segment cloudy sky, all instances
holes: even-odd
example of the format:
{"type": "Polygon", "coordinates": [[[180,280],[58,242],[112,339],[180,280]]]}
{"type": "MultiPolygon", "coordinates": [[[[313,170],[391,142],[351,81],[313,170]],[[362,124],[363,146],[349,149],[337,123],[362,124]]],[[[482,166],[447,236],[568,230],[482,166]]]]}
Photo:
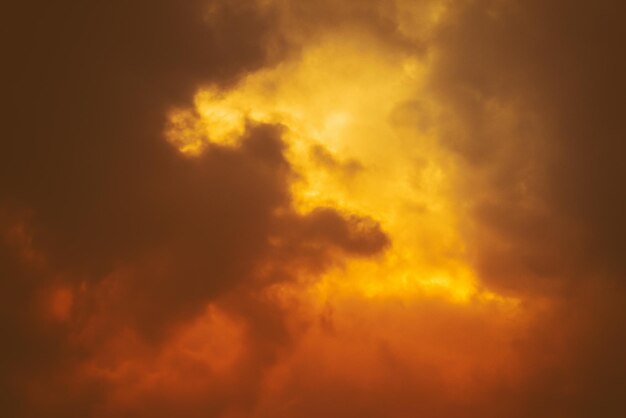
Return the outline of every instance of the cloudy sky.
{"type": "Polygon", "coordinates": [[[0,157],[0,416],[11,418],[461,418],[609,418],[626,416],[626,130],[625,125],[626,69],[624,8],[619,1],[511,0],[62,0],[17,2],[4,6],[2,135],[0,157]]]}

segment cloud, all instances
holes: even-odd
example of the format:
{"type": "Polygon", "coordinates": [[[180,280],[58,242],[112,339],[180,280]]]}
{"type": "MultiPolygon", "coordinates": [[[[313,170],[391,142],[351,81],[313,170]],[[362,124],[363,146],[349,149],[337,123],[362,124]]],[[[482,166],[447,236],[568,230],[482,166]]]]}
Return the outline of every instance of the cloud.
{"type": "MultiPolygon", "coordinates": [[[[621,90],[621,78],[616,74],[624,64],[617,52],[620,28],[612,19],[605,3],[592,6],[560,3],[549,6],[534,2],[522,5],[515,2],[479,2],[459,7],[453,15],[453,21],[439,36],[437,65],[434,71],[434,87],[449,106],[453,122],[446,139],[467,161],[481,171],[478,186],[488,189],[478,207],[478,218],[482,224],[502,233],[509,244],[511,258],[518,258],[526,252],[527,276],[572,275],[574,271],[560,271],[579,260],[594,271],[609,263],[619,269],[614,272],[621,276],[623,267],[612,254],[620,245],[616,240],[623,221],[613,211],[621,206],[619,197],[608,191],[613,179],[619,177],[620,164],[610,156],[618,152],[620,126],[614,115],[617,92],[621,90]]],[[[494,263],[503,258],[485,253],[486,263],[494,263]]],[[[586,269],[584,265],[577,265],[575,270],[586,269]]]]}
{"type": "Polygon", "coordinates": [[[540,315],[533,335],[525,337],[524,354],[531,377],[519,390],[520,416],[566,415],[571,416],[620,416],[623,412],[617,393],[623,385],[624,365],[612,348],[625,337],[618,324],[623,316],[624,271],[623,258],[616,253],[623,251],[623,218],[619,213],[625,201],[614,190],[616,179],[624,176],[620,156],[623,127],[615,113],[623,86],[624,59],[618,51],[623,29],[612,16],[615,11],[607,1],[592,5],[575,2],[530,2],[469,2],[454,8],[448,24],[438,36],[431,88],[448,108],[444,115],[449,123],[443,141],[459,155],[465,168],[460,194],[468,204],[468,236],[482,280],[489,286],[526,297],[528,304],[544,300],[555,307],[551,314],[540,315]]]}
{"type": "Polygon", "coordinates": [[[621,103],[624,94],[621,13],[613,2],[471,1],[314,2],[268,1],[131,1],[115,3],[10,4],[4,38],[6,99],[0,155],[0,322],[4,343],[0,351],[0,411],[6,416],[93,417],[305,417],[309,416],[622,417],[626,367],[623,358],[625,204],[619,181],[624,178],[621,103]],[[191,154],[170,137],[172,124],[196,146],[191,154]],[[181,108],[186,117],[178,127],[173,118],[181,108]]]}
{"type": "MultiPolygon", "coordinates": [[[[169,348],[178,328],[204,313],[208,304],[236,288],[257,287],[295,277],[289,275],[274,276],[258,269],[279,270],[280,251],[272,240],[282,241],[289,224],[289,241],[298,242],[311,237],[317,247],[298,267],[316,270],[341,261],[340,253],[367,255],[382,251],[387,238],[374,221],[323,209],[322,214],[302,215],[293,212],[288,186],[293,171],[283,155],[285,146],[280,126],[264,125],[248,126],[236,148],[214,146],[190,160],[163,139],[167,111],[191,99],[192,91],[203,82],[227,86],[243,74],[270,61],[276,51],[270,38],[273,15],[243,1],[236,4],[193,2],[188,3],[135,1],[122,4],[82,4],[69,2],[37,8],[27,5],[11,5],[11,63],[6,79],[10,101],[2,150],[2,291],[4,343],[2,351],[2,411],[10,416],[97,416],[120,406],[108,406],[122,380],[88,377],[105,362],[112,373],[140,352],[146,355],[169,348]]],[[[250,347],[284,325],[278,310],[240,290],[247,309],[231,307],[249,323],[266,316],[266,323],[250,334],[250,347]]],[[[249,360],[251,370],[269,361],[264,355],[249,360]]],[[[298,258],[301,250],[289,249],[298,258]]]]}

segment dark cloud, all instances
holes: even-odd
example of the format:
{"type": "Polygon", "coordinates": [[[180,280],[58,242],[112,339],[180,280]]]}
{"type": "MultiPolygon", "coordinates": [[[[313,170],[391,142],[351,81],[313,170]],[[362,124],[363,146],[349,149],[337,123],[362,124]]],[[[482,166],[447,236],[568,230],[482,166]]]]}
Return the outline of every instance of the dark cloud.
{"type": "Polygon", "coordinates": [[[459,156],[466,169],[459,195],[470,206],[468,234],[482,280],[493,288],[536,301],[548,300],[553,314],[542,315],[522,345],[529,379],[510,392],[510,402],[518,405],[517,416],[617,417],[625,414],[621,401],[626,373],[626,365],[615,348],[623,344],[624,299],[626,295],[624,259],[624,193],[620,191],[620,178],[626,178],[623,162],[625,129],[620,117],[621,102],[626,89],[623,75],[626,65],[621,43],[626,34],[619,18],[624,8],[616,2],[463,2],[451,8],[449,21],[437,36],[436,60],[431,87],[448,109],[445,142],[459,156]]]}
{"type": "Polygon", "coordinates": [[[340,160],[324,147],[320,145],[311,146],[310,155],[314,163],[330,171],[343,176],[345,180],[348,180],[364,169],[363,165],[358,160],[352,159],[344,161],[340,160]]]}
{"type": "MultiPolygon", "coordinates": [[[[6,8],[3,32],[5,102],[0,170],[0,217],[3,239],[0,256],[3,345],[1,351],[1,414],[14,417],[31,416],[153,416],[158,412],[147,406],[108,410],[114,388],[104,381],[81,378],[81,366],[95,356],[111,352],[120,338],[129,348],[128,331],[146,346],[147,353],[163,345],[182,323],[201,314],[208,303],[236,288],[290,278],[260,278],[256,268],[276,262],[271,238],[283,234],[285,222],[299,229],[288,238],[297,242],[314,234],[325,260],[309,255],[306,261],[312,270],[317,264],[328,265],[332,251],[369,255],[380,251],[387,240],[377,225],[326,210],[327,221],[314,233],[316,215],[297,215],[290,206],[289,187],[291,169],[284,157],[280,126],[250,125],[236,148],[210,146],[197,158],[186,158],[163,139],[168,109],[187,104],[202,83],[225,87],[253,69],[266,65],[281,54],[281,41],[272,30],[276,18],[270,8],[262,12],[253,2],[169,1],[82,2],[64,1],[55,3],[13,3],[6,8]]],[[[233,303],[243,322],[250,322],[250,347],[281,344],[282,317],[277,308],[242,293],[249,303],[233,303]]],[[[247,374],[260,375],[260,367],[272,362],[272,355],[250,356],[247,374]]],[[[253,394],[257,378],[240,378],[241,385],[250,385],[246,396],[230,395],[242,402],[253,394]]],[[[202,415],[223,410],[225,399],[203,404],[202,415]]],[[[159,403],[161,410],[176,414],[193,405],[159,403]]]]}
{"type": "MultiPolygon", "coordinates": [[[[524,271],[518,260],[526,264],[524,275],[542,277],[571,275],[567,268],[574,265],[577,270],[613,270],[605,273],[623,276],[622,252],[624,223],[621,213],[624,203],[623,194],[616,190],[616,180],[624,175],[619,155],[623,152],[624,129],[618,117],[619,104],[625,87],[621,75],[626,63],[619,51],[624,29],[615,17],[618,7],[610,2],[600,2],[593,5],[575,2],[545,4],[541,2],[469,2],[453,9],[450,21],[438,36],[437,66],[434,70],[433,86],[447,104],[453,118],[447,137],[447,142],[477,170],[484,198],[477,203],[477,217],[481,225],[502,234],[509,255],[484,253],[485,268],[495,263],[512,264],[511,270],[524,271]]],[[[487,274],[495,280],[507,274],[494,266],[496,274],[487,274]]]]}
{"type": "MultiPolygon", "coordinates": [[[[2,303],[8,315],[3,315],[2,379],[3,411],[17,417],[19,408],[39,408],[24,395],[40,378],[42,386],[55,386],[54,373],[70,367],[67,362],[82,355],[66,347],[67,329],[41,321],[40,295],[58,282],[76,291],[84,281],[89,289],[107,275],[139,258],[156,258],[157,249],[171,232],[180,240],[190,239],[191,221],[184,205],[202,203],[189,201],[190,192],[197,193],[219,169],[190,185],[192,171],[203,171],[186,163],[161,137],[166,110],[189,97],[201,81],[224,83],[267,61],[263,36],[271,25],[271,16],[263,16],[247,4],[216,5],[213,18],[204,19],[205,2],[187,2],[183,5],[168,1],[94,2],[62,1],[52,5],[44,2],[12,3],[6,7],[2,41],[6,64],[3,70],[4,102],[0,179],[3,234],[22,224],[22,233],[11,237],[13,244],[2,251],[2,303]],[[37,254],[42,261],[33,267],[27,253],[37,254]]],[[[173,274],[164,270],[155,276],[156,287],[145,277],[132,286],[164,292],[169,285],[161,277],[173,274]]],[[[265,185],[257,207],[282,199],[275,183],[265,185]]],[[[137,301],[144,318],[159,300],[147,304],[137,301]]],[[[243,251],[254,251],[262,238],[256,239],[243,251]]],[[[190,206],[186,209],[200,216],[202,208],[190,206]]],[[[262,230],[264,214],[259,214],[256,225],[262,230]]],[[[213,292],[220,280],[213,279],[208,286],[213,292]]],[[[238,203],[233,200],[222,207],[222,212],[238,203]]],[[[231,183],[246,183],[243,176],[231,183]]],[[[205,229],[218,221],[204,222],[205,229]]],[[[183,304],[173,293],[174,304],[183,304]]],[[[229,235],[227,229],[221,228],[221,236],[229,235]]],[[[247,165],[240,159],[235,165],[247,165]]],[[[202,193],[193,195],[202,201],[202,193]]]]}

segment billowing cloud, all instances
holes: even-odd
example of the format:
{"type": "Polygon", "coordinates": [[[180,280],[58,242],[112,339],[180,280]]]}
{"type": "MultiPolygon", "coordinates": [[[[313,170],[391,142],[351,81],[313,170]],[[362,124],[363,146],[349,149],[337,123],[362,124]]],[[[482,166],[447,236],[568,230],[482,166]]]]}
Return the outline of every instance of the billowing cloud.
{"type": "Polygon", "coordinates": [[[617,4],[499,0],[459,1],[381,1],[197,0],[185,2],[133,0],[109,3],[13,4],[7,7],[4,122],[0,167],[0,314],[4,345],[0,350],[0,412],[11,417],[337,417],[622,417],[626,381],[624,283],[625,200],[620,190],[624,130],[620,118],[625,60],[620,52],[624,31],[617,4]]]}

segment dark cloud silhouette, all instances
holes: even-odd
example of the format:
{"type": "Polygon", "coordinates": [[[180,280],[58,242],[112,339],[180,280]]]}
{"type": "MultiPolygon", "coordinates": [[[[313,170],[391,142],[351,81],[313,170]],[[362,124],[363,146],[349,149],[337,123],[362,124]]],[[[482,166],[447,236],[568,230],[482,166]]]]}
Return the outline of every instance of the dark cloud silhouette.
{"type": "MultiPolygon", "coordinates": [[[[193,230],[187,209],[199,216],[203,209],[190,206],[189,198],[209,200],[199,192],[219,169],[190,185],[191,172],[203,170],[190,165],[162,140],[163,117],[169,107],[188,99],[200,81],[226,83],[266,60],[265,43],[258,42],[271,24],[271,16],[262,16],[251,6],[214,4],[213,17],[204,18],[208,3],[187,1],[183,6],[168,1],[94,2],[61,1],[55,4],[36,2],[7,4],[2,41],[7,64],[3,70],[4,91],[2,157],[0,176],[3,234],[21,226],[21,233],[14,236],[2,256],[2,302],[7,314],[3,315],[2,408],[9,416],[21,416],[22,408],[38,410],[38,403],[23,396],[39,378],[42,386],[56,384],[46,378],[70,366],[72,356],[82,356],[66,346],[67,327],[53,327],[41,321],[38,299],[43,291],[59,282],[75,291],[84,284],[89,290],[113,271],[131,265],[139,259],[154,258],[169,234],[178,235],[177,252],[194,247],[180,242],[201,237],[193,230]],[[29,254],[42,260],[32,266],[29,254]]],[[[128,295],[137,296],[138,287],[150,290],[162,300],[137,300],[137,321],[144,321],[166,297],[161,293],[172,289],[172,266],[164,259],[165,270],[155,272],[153,283],[145,275],[128,284],[128,295]]],[[[261,207],[281,200],[280,180],[269,180],[270,174],[265,174],[268,189],[259,192],[261,207]]],[[[220,209],[257,201],[245,192],[220,209]]],[[[205,296],[220,287],[228,278],[207,280],[205,296]]],[[[262,238],[240,243],[242,251],[257,251],[262,238]]],[[[266,220],[262,214],[246,222],[258,224],[257,233],[266,220]]],[[[193,288],[200,286],[199,271],[180,273],[195,276],[193,288]]],[[[181,309],[183,300],[172,293],[172,302],[181,309]]],[[[176,254],[168,254],[179,267],[183,264],[176,254]]],[[[221,227],[217,235],[228,236],[228,230],[221,227]]],[[[80,398],[71,407],[80,412],[80,398]]],[[[205,231],[214,220],[203,223],[205,231]]],[[[234,183],[245,184],[245,176],[234,183]]],[[[240,159],[235,165],[248,165],[240,159]]]]}
{"type": "MultiPolygon", "coordinates": [[[[94,356],[113,355],[115,342],[121,340],[130,359],[133,345],[124,336],[128,331],[147,347],[161,347],[183,322],[200,315],[210,302],[236,288],[284,280],[289,276],[259,278],[258,265],[271,265],[278,256],[270,238],[283,234],[285,222],[300,230],[288,239],[303,240],[314,233],[323,261],[310,254],[304,263],[314,269],[340,259],[331,252],[367,255],[381,251],[387,240],[376,223],[324,210],[332,224],[325,224],[313,233],[316,215],[297,215],[291,207],[288,186],[292,170],[284,157],[280,126],[249,126],[237,148],[210,146],[198,158],[186,158],[162,137],[168,109],[189,103],[195,90],[203,83],[225,87],[249,71],[271,62],[281,54],[281,39],[271,31],[275,18],[270,8],[262,12],[253,2],[170,1],[84,2],[64,1],[55,3],[13,3],[7,7],[3,39],[7,65],[2,79],[6,87],[0,172],[2,238],[0,260],[3,347],[1,351],[0,410],[6,416],[90,416],[176,414],[193,406],[158,402],[159,410],[151,408],[152,398],[122,410],[107,406],[114,389],[109,383],[81,378],[81,365],[94,356]]],[[[245,321],[252,321],[249,347],[274,346],[283,340],[272,335],[284,333],[280,310],[241,292],[247,303],[230,303],[245,321]]],[[[260,348],[241,375],[258,374],[262,365],[272,361],[260,348]]],[[[253,376],[238,380],[245,395],[231,394],[238,402],[254,394],[253,376]]],[[[202,403],[201,416],[223,410],[224,399],[202,403]]]]}

